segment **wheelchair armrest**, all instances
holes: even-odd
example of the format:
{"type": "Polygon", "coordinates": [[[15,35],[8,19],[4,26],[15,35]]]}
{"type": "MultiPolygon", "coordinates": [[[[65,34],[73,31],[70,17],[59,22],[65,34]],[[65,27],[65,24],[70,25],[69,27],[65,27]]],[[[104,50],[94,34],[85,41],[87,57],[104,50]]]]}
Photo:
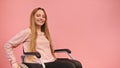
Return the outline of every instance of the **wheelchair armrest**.
{"type": "Polygon", "coordinates": [[[57,49],[53,51],[56,52],[66,52],[70,54],[71,52],[71,50],[69,49],[57,49]]]}
{"type": "Polygon", "coordinates": [[[29,55],[33,55],[37,57],[37,58],[41,58],[41,57],[40,53],[36,52],[24,52],[24,56],[25,54],[26,56],[29,55]]]}
{"type": "MultiPolygon", "coordinates": [[[[24,60],[25,56],[27,56],[32,55],[38,57],[36,58],[41,58],[41,56],[39,52],[23,52],[24,55],[21,56],[22,62],[22,63],[26,62],[24,60]]],[[[41,61],[41,59],[39,59],[42,65],[42,68],[46,68],[44,63],[45,62],[41,61]]]]}
{"type": "Polygon", "coordinates": [[[55,54],[57,52],[66,52],[68,56],[72,59],[74,59],[71,54],[71,50],[69,49],[58,49],[54,50],[55,54]]]}

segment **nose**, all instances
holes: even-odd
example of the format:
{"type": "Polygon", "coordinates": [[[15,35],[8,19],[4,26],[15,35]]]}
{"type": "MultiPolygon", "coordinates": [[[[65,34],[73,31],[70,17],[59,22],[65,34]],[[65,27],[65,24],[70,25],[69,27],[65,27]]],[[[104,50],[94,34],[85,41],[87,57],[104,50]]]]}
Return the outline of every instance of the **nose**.
{"type": "Polygon", "coordinates": [[[41,18],[40,16],[40,20],[43,20],[42,16],[41,18]]]}

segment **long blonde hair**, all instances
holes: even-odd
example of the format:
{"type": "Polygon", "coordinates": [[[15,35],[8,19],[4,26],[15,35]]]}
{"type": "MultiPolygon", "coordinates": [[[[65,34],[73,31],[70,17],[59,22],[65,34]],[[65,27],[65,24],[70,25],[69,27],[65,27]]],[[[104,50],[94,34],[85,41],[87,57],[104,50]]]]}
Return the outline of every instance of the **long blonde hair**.
{"type": "Polygon", "coordinates": [[[39,10],[42,10],[43,11],[45,15],[45,20],[46,18],[45,22],[41,27],[41,31],[45,33],[46,38],[48,39],[50,43],[50,47],[52,55],[55,57],[53,48],[52,43],[52,42],[49,31],[47,23],[47,15],[44,9],[39,7],[37,8],[35,8],[32,12],[30,18],[30,22],[31,36],[30,49],[31,52],[35,52],[36,50],[36,43],[37,33],[36,26],[34,18],[35,13],[39,10]]]}

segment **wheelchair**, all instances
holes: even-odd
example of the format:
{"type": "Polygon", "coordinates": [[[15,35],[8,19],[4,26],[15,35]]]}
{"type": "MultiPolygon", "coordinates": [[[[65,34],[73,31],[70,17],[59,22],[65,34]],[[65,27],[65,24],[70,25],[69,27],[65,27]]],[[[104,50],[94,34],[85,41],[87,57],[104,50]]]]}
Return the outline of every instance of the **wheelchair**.
{"type": "MultiPolygon", "coordinates": [[[[41,61],[43,60],[40,59],[41,57],[40,53],[36,52],[24,52],[23,50],[23,55],[21,56],[22,62],[21,66],[20,64],[21,68],[30,68],[25,64],[26,62],[25,61],[25,57],[28,56],[37,56],[35,57],[39,58],[39,60],[41,64],[40,63],[41,67],[42,68],[46,68],[45,63],[41,61]]],[[[59,53],[63,52],[67,54],[69,57],[70,58],[56,58],[61,60],[68,61],[69,60],[74,62],[79,62],[79,68],[82,68],[82,66],[81,62],[78,61],[73,58],[71,54],[71,50],[67,49],[57,49],[53,51],[55,52],[53,53],[59,53]]],[[[76,63],[74,64],[77,65],[76,63]]]]}

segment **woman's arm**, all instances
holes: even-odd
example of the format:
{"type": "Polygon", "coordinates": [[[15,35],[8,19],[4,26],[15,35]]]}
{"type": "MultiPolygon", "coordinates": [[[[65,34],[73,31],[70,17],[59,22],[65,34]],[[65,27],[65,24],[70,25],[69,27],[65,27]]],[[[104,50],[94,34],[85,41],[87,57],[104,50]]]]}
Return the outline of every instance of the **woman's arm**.
{"type": "Polygon", "coordinates": [[[6,55],[8,59],[12,65],[12,66],[17,64],[17,62],[13,52],[13,48],[14,48],[21,44],[22,43],[29,37],[30,33],[30,29],[28,29],[30,28],[26,29],[22,31],[17,34],[6,43],[5,43],[4,47],[6,55]]]}

